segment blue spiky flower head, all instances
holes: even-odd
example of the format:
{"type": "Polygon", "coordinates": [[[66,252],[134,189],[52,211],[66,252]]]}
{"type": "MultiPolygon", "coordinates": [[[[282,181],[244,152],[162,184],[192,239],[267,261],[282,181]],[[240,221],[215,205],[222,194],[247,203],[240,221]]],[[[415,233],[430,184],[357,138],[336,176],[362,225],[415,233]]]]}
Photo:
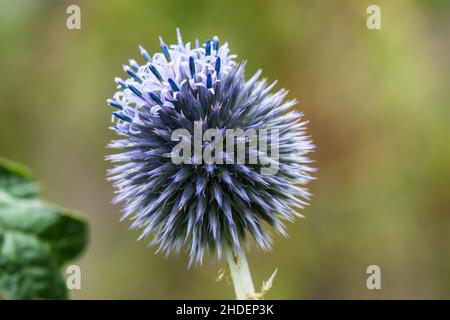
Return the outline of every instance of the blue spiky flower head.
{"type": "MultiPolygon", "coordinates": [[[[283,222],[292,220],[307,203],[310,195],[305,186],[312,179],[309,154],[315,148],[305,130],[306,121],[302,121],[302,114],[289,108],[296,104],[295,100],[285,100],[287,90],[273,91],[275,83],[268,85],[265,79],[259,80],[260,71],[246,81],[244,74],[245,63],[235,63],[236,56],[230,54],[227,43],[220,45],[217,36],[201,45],[197,41],[192,48],[190,43],[184,43],[177,29],[177,44],[167,46],[160,37],[161,51],[151,56],[144,48],[139,47],[144,60],[142,65],[132,59],[124,68],[129,77],[125,80],[117,78],[118,90],[108,102],[115,110],[113,114],[113,128],[121,138],[112,141],[109,147],[119,149],[120,153],[111,155],[106,158],[117,165],[107,172],[116,189],[115,203],[123,202],[123,219],[130,218],[132,222],[131,228],[142,229],[141,238],[153,235],[152,244],[159,244],[159,249],[167,253],[178,251],[185,245],[191,262],[201,262],[206,248],[220,257],[225,244],[239,249],[250,234],[261,248],[268,250],[271,246],[270,227],[278,233],[286,235],[283,222]],[[214,128],[220,130],[234,129],[277,130],[278,157],[273,160],[277,165],[277,173],[270,175],[261,173],[262,161],[250,164],[240,162],[216,164],[203,162],[175,163],[171,157],[176,142],[172,137],[173,132],[181,128],[193,133],[195,124],[200,122],[203,129],[214,128]]],[[[270,152],[257,145],[255,152],[263,159],[270,152]]],[[[239,139],[235,139],[231,144],[236,148],[239,139]]],[[[207,144],[200,145],[202,149],[206,148],[207,144]]]]}

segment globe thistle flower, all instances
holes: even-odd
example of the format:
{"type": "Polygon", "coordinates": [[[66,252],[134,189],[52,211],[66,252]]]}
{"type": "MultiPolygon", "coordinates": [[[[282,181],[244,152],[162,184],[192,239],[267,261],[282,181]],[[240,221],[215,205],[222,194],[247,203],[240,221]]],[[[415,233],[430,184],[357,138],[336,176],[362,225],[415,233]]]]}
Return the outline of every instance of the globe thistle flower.
{"type": "MultiPolygon", "coordinates": [[[[261,70],[246,81],[244,74],[245,63],[235,63],[236,56],[230,53],[227,43],[220,45],[217,36],[201,45],[197,42],[191,49],[191,43],[184,43],[177,29],[177,44],[168,46],[160,37],[161,51],[151,56],[143,47],[139,47],[144,61],[140,64],[134,60],[123,66],[127,79],[115,78],[119,89],[107,103],[116,109],[113,113],[114,131],[122,138],[112,141],[109,147],[119,149],[120,153],[107,156],[108,160],[118,164],[109,171],[109,180],[113,181],[117,193],[113,203],[123,202],[123,219],[132,219],[131,229],[142,229],[141,239],[153,234],[150,245],[159,245],[159,249],[167,254],[186,246],[191,263],[201,263],[206,248],[220,257],[226,247],[239,250],[250,234],[261,249],[270,250],[271,244],[270,227],[276,232],[286,236],[284,221],[291,221],[307,203],[310,195],[305,186],[312,179],[309,154],[315,148],[305,130],[306,121],[302,121],[302,113],[289,109],[296,104],[295,100],[285,100],[287,92],[283,89],[274,91],[275,82],[268,85],[265,79],[259,80],[261,70]],[[200,121],[203,129],[213,128],[218,130],[235,129],[278,130],[278,157],[274,160],[278,168],[277,174],[265,175],[260,172],[264,165],[261,161],[251,164],[173,163],[171,156],[176,143],[171,134],[182,127],[192,133],[194,129],[194,123],[200,121]]],[[[269,155],[258,146],[255,151],[262,160],[269,155]]]]}

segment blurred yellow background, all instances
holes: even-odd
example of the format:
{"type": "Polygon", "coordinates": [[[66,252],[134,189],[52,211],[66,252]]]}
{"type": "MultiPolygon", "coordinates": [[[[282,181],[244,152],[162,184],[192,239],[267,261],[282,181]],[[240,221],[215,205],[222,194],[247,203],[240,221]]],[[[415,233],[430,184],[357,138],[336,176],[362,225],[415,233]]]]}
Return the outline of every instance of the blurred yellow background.
{"type": "Polygon", "coordinates": [[[70,292],[74,299],[86,299],[225,299],[234,297],[232,286],[225,280],[216,283],[214,279],[223,264],[205,262],[204,266],[187,269],[187,258],[183,255],[166,258],[137,240],[138,232],[129,232],[127,222],[119,223],[119,207],[110,204],[113,193],[111,185],[105,181],[107,143],[115,134],[109,130],[111,109],[104,101],[115,92],[114,76],[124,76],[121,65],[131,58],[141,59],[136,45],[141,44],[151,53],[159,49],[158,35],[162,35],[167,43],[175,43],[175,27],[180,27],[185,41],[219,36],[221,42],[228,41],[239,59],[248,60],[247,77],[261,67],[268,79],[279,79],[279,85],[291,90],[289,96],[300,99],[299,107],[310,121],[309,131],[318,147],[313,156],[319,169],[311,188],[314,195],[311,206],[303,212],[307,218],[288,225],[289,239],[276,237],[273,253],[265,254],[250,244],[249,261],[257,288],[278,267],[279,271],[272,290],[267,294],[268,299],[361,298],[450,298],[450,36],[450,1],[360,1],[293,1],[232,0],[200,1],[112,1],[0,0],[0,155],[30,166],[40,179],[45,199],[85,212],[91,225],[91,242],[85,254],[77,261],[82,271],[82,289],[70,292]],[[366,286],[366,267],[372,264],[380,265],[382,274],[382,290],[368,290],[366,286]],[[382,30],[367,30],[365,9],[371,4],[381,5],[382,30]],[[72,3],[81,7],[81,30],[68,30],[66,9],[72,3]]]}

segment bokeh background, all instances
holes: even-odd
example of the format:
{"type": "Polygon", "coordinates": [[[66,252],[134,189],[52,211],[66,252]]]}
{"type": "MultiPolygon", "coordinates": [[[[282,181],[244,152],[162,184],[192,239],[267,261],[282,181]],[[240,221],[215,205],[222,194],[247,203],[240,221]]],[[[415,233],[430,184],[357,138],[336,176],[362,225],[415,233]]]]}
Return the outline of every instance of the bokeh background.
{"type": "Polygon", "coordinates": [[[279,79],[279,85],[290,89],[290,97],[299,97],[301,109],[310,121],[309,131],[318,147],[313,157],[319,170],[311,188],[315,198],[304,212],[307,218],[289,225],[290,238],[276,237],[273,253],[267,254],[250,245],[249,260],[257,288],[278,267],[279,271],[273,287],[266,298],[280,299],[450,298],[450,58],[450,1],[313,0],[303,1],[224,0],[208,1],[112,1],[0,0],[0,155],[30,166],[41,181],[45,199],[85,212],[92,228],[89,249],[76,263],[82,268],[82,289],[71,293],[74,299],[202,299],[234,298],[232,286],[226,281],[213,281],[223,264],[214,263],[188,269],[186,256],[153,255],[155,250],[136,240],[138,233],[128,231],[128,223],[119,223],[119,208],[110,204],[113,189],[105,180],[107,143],[115,134],[109,130],[111,109],[104,102],[115,90],[114,77],[123,74],[121,65],[131,58],[140,58],[136,45],[143,44],[150,53],[159,50],[158,34],[169,43],[175,41],[175,27],[180,26],[185,40],[205,39],[215,35],[228,42],[240,59],[248,60],[247,76],[262,67],[268,79],[279,79]],[[380,265],[382,273],[382,290],[366,289],[366,267],[372,264],[380,265]],[[382,30],[367,30],[366,9],[371,3],[381,6],[382,30]],[[68,30],[66,9],[71,3],[81,6],[81,30],[68,30]]]}

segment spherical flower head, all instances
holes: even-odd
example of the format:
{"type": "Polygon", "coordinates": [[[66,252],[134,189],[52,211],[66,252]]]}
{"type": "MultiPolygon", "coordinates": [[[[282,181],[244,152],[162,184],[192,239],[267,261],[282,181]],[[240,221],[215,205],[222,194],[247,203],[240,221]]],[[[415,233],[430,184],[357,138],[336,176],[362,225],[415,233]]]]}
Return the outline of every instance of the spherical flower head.
{"type": "Polygon", "coordinates": [[[291,109],[296,100],[285,100],[287,90],[273,90],[275,83],[268,85],[265,79],[259,80],[260,71],[246,81],[244,74],[245,63],[237,64],[226,43],[220,46],[217,36],[201,45],[197,42],[192,49],[190,43],[184,43],[177,29],[178,44],[167,46],[160,37],[161,51],[150,56],[144,48],[139,47],[144,60],[142,65],[133,60],[123,67],[129,79],[115,78],[119,89],[108,102],[114,108],[113,117],[114,129],[121,138],[112,141],[109,147],[119,149],[120,153],[110,155],[106,159],[118,164],[107,172],[117,192],[114,203],[123,202],[123,219],[132,219],[131,228],[142,229],[141,238],[153,235],[151,243],[167,254],[186,246],[191,263],[201,263],[206,247],[220,258],[225,245],[240,249],[250,234],[260,248],[268,251],[271,246],[270,228],[286,236],[284,221],[291,221],[308,202],[310,194],[304,186],[312,179],[309,154],[315,147],[305,132],[306,121],[302,121],[302,114],[291,109]],[[194,146],[179,153],[185,161],[174,161],[174,154],[180,143],[187,143],[194,146]],[[202,136],[210,128],[217,134],[223,134],[223,139],[217,135],[202,136]],[[215,157],[213,162],[201,159],[207,152],[215,157]],[[223,145],[226,152],[211,148],[223,145]],[[201,130],[199,143],[197,130],[201,130]],[[228,132],[235,132],[234,136],[228,136],[228,132]],[[185,133],[173,135],[181,130],[185,133]]]}

